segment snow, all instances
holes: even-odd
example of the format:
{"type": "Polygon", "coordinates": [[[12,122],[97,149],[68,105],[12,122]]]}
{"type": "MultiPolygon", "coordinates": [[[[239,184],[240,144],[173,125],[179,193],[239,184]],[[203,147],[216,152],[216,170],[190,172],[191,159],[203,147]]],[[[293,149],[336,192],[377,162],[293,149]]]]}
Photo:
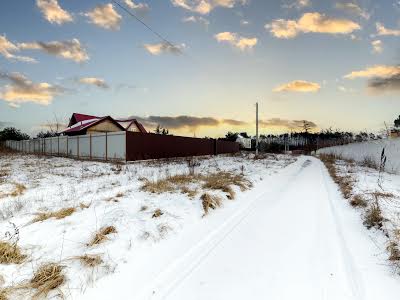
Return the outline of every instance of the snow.
{"type": "MultiPolygon", "coordinates": [[[[134,299],[205,299],[342,300],[353,299],[374,300],[378,299],[395,300],[400,293],[400,278],[387,260],[386,244],[388,240],[381,231],[366,229],[362,224],[362,211],[354,209],[343,198],[323,165],[317,158],[302,156],[296,158],[280,155],[270,155],[262,159],[253,159],[248,155],[199,158],[200,165],[195,171],[204,174],[222,170],[245,174],[255,187],[243,192],[236,188],[236,200],[224,200],[223,206],[204,217],[199,193],[193,200],[180,193],[149,194],[140,190],[142,177],[153,179],[189,172],[185,160],[140,162],[120,166],[106,163],[78,161],[62,158],[43,158],[19,155],[0,157],[0,169],[10,173],[0,185],[0,235],[12,230],[11,221],[19,228],[19,245],[31,258],[22,265],[0,265],[0,273],[4,278],[5,286],[22,282],[31,278],[33,270],[43,262],[58,262],[66,267],[67,283],[60,288],[65,298],[85,300],[134,299]],[[77,212],[62,220],[51,219],[44,222],[29,224],[37,211],[52,211],[71,206],[78,207],[77,212]],[[98,228],[114,225],[117,230],[106,242],[89,248],[87,243],[98,228]],[[73,257],[86,254],[101,254],[104,263],[93,269],[84,267],[73,257]],[[22,195],[15,197],[9,196],[16,183],[24,184],[27,189],[22,195]],[[159,207],[164,213],[160,218],[152,218],[152,214],[159,207]],[[90,204],[89,208],[79,208],[79,203],[90,204]]],[[[384,173],[382,181],[383,188],[395,196],[383,208],[387,221],[384,225],[393,230],[399,225],[400,175],[384,173]]],[[[344,175],[350,171],[356,180],[356,192],[367,193],[377,190],[377,171],[341,162],[338,167],[344,175]]],[[[49,297],[55,296],[59,292],[55,291],[49,297]]]]}
{"type": "Polygon", "coordinates": [[[387,160],[385,170],[388,172],[400,174],[400,138],[389,139],[375,140],[366,142],[358,143],[354,143],[346,145],[330,147],[321,149],[316,152],[319,154],[334,154],[346,159],[351,159],[361,163],[365,158],[370,159],[379,166],[380,163],[382,150],[385,149],[385,153],[387,157],[387,160]]]}

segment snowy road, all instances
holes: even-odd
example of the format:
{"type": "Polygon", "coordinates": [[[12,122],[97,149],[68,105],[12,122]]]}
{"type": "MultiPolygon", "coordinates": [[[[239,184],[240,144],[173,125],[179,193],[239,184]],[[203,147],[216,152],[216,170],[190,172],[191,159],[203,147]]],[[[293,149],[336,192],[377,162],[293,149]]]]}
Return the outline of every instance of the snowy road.
{"type": "Polygon", "coordinates": [[[374,256],[377,250],[362,225],[358,215],[352,211],[340,196],[320,161],[312,158],[302,158],[291,168],[284,181],[275,185],[276,189],[267,191],[263,194],[235,220],[224,229],[223,233],[196,251],[200,258],[194,262],[188,257],[181,263],[187,267],[179,272],[171,273],[161,277],[159,288],[154,289],[151,298],[158,299],[289,299],[335,299],[339,300],[354,299],[388,300],[399,299],[400,291],[399,279],[374,256]]]}
{"type": "Polygon", "coordinates": [[[82,299],[134,299],[153,300],[157,299],[182,300],[266,299],[277,300],[398,300],[400,293],[400,277],[388,266],[384,240],[379,232],[369,231],[364,227],[358,211],[354,209],[344,200],[321,162],[314,157],[300,157],[296,162],[281,170],[272,172],[243,198],[229,203],[205,218],[199,223],[187,227],[179,234],[161,243],[158,247],[139,249],[115,275],[107,277],[94,289],[89,289],[82,299]]]}

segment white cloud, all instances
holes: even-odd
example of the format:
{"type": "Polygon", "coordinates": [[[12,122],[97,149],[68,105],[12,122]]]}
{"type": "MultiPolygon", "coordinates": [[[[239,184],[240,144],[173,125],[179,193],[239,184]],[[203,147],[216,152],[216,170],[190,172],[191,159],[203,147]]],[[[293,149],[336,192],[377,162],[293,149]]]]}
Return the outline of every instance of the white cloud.
{"type": "Polygon", "coordinates": [[[18,48],[21,49],[40,50],[52,55],[53,55],[78,62],[83,62],[89,60],[89,57],[85,49],[83,48],[78,39],[73,39],[69,41],[62,41],[42,42],[38,41],[29,43],[22,43],[18,44],[18,48]]]}
{"type": "Polygon", "coordinates": [[[9,84],[5,85],[3,89],[0,92],[0,98],[11,104],[9,105],[15,108],[18,107],[20,103],[33,102],[42,105],[49,105],[52,101],[55,96],[61,94],[63,91],[63,89],[45,82],[39,83],[35,83],[33,82],[23,75],[19,73],[0,73],[0,79],[6,80],[10,82],[9,84]]]}
{"type": "Polygon", "coordinates": [[[109,4],[100,5],[96,6],[93,10],[86,13],[85,16],[89,18],[90,22],[91,23],[102,28],[108,29],[111,30],[118,30],[120,27],[120,23],[122,19],[122,16],[117,13],[119,12],[116,11],[111,3],[107,3],[109,4]]]}
{"type": "Polygon", "coordinates": [[[143,46],[150,54],[155,55],[159,55],[169,53],[179,55],[177,54],[182,54],[183,49],[185,48],[185,44],[177,45],[171,45],[165,42],[161,42],[163,43],[148,44],[144,44],[143,46]]]}
{"type": "Polygon", "coordinates": [[[391,77],[400,75],[400,66],[374,65],[376,66],[369,67],[363,70],[358,71],[354,71],[344,76],[344,78],[348,79],[365,78],[389,78],[391,77]]]}
{"type": "Polygon", "coordinates": [[[193,12],[205,15],[210,13],[211,11],[217,7],[233,8],[237,4],[243,5],[247,4],[248,0],[170,0],[174,6],[183,8],[193,12]]]}
{"type": "Polygon", "coordinates": [[[297,20],[293,20],[277,19],[270,23],[265,25],[265,28],[271,32],[276,38],[285,38],[287,39],[296,37],[299,33],[316,33],[339,34],[349,34],[356,30],[361,29],[360,25],[352,21],[347,19],[333,18],[326,15],[315,12],[311,13],[306,13],[302,15],[302,17],[297,20]]]}
{"type": "Polygon", "coordinates": [[[237,34],[238,33],[226,32],[223,32],[219,33],[214,36],[217,41],[220,42],[226,42],[236,47],[242,51],[249,50],[253,48],[258,43],[258,39],[256,38],[249,38],[243,37],[237,34]]]}
{"type": "Polygon", "coordinates": [[[124,0],[124,3],[130,8],[136,11],[142,12],[146,12],[149,11],[150,8],[148,4],[140,2],[136,3],[132,0],[124,0]]]}
{"type": "Polygon", "coordinates": [[[391,29],[385,28],[385,26],[381,23],[378,22],[376,23],[377,35],[382,36],[400,36],[400,29],[391,29]]]}
{"type": "Polygon", "coordinates": [[[373,53],[377,53],[378,54],[383,52],[383,44],[381,40],[375,40],[371,42],[371,44],[373,48],[373,53]]]}
{"type": "Polygon", "coordinates": [[[281,85],[277,87],[272,91],[277,92],[304,92],[302,93],[309,92],[318,92],[321,88],[321,87],[318,83],[310,82],[302,80],[297,80],[281,85]]]}
{"type": "Polygon", "coordinates": [[[55,23],[60,25],[67,22],[72,22],[73,18],[71,14],[65,10],[60,7],[57,0],[37,0],[36,3],[38,7],[41,11],[44,17],[47,21],[51,23],[55,23]]]}
{"type": "Polygon", "coordinates": [[[370,14],[365,10],[363,9],[357,4],[353,2],[340,2],[335,4],[336,8],[347,12],[361,17],[367,20],[370,18],[370,14]]]}
{"type": "Polygon", "coordinates": [[[198,23],[202,24],[206,27],[208,27],[210,23],[211,22],[207,19],[201,16],[190,16],[182,19],[182,22],[187,23],[198,23]]]}
{"type": "Polygon", "coordinates": [[[281,6],[284,8],[289,9],[295,8],[299,9],[303,9],[303,8],[311,6],[311,1],[309,0],[295,0],[295,1],[288,4],[287,3],[281,6]]]}
{"type": "Polygon", "coordinates": [[[9,60],[14,60],[19,61],[32,63],[36,62],[36,60],[30,57],[22,56],[15,55],[14,53],[19,51],[20,50],[18,46],[9,41],[5,36],[0,35],[0,54],[4,57],[9,60]]]}
{"type": "Polygon", "coordinates": [[[96,86],[100,88],[107,89],[109,88],[109,86],[104,79],[93,77],[83,77],[78,80],[78,82],[83,84],[92,85],[96,86]]]}

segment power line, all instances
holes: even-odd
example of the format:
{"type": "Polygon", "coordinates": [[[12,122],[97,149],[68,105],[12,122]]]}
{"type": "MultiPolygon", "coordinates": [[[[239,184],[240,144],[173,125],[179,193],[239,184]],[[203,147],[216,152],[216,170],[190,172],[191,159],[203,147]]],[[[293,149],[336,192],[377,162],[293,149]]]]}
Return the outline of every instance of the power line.
{"type": "Polygon", "coordinates": [[[147,28],[149,30],[155,35],[163,41],[169,46],[181,52],[181,50],[176,46],[148,25],[140,18],[137,16],[124,6],[119,3],[118,1],[114,0],[111,1],[115,3],[115,4],[127,13],[137,21],[147,28]]]}

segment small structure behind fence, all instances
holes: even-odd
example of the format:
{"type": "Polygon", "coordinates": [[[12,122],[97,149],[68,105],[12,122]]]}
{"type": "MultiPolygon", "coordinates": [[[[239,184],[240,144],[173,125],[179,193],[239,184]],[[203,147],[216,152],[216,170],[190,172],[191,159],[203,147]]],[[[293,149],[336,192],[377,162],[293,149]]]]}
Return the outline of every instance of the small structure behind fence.
{"type": "Polygon", "coordinates": [[[211,139],[204,139],[174,136],[132,132],[113,132],[111,133],[105,133],[89,135],[67,136],[63,136],[48,138],[17,141],[6,141],[6,147],[20,152],[44,155],[59,156],[69,157],[79,159],[101,160],[110,161],[131,161],[138,160],[194,156],[223,154],[226,153],[234,153],[239,151],[239,144],[227,141],[211,139]]]}

